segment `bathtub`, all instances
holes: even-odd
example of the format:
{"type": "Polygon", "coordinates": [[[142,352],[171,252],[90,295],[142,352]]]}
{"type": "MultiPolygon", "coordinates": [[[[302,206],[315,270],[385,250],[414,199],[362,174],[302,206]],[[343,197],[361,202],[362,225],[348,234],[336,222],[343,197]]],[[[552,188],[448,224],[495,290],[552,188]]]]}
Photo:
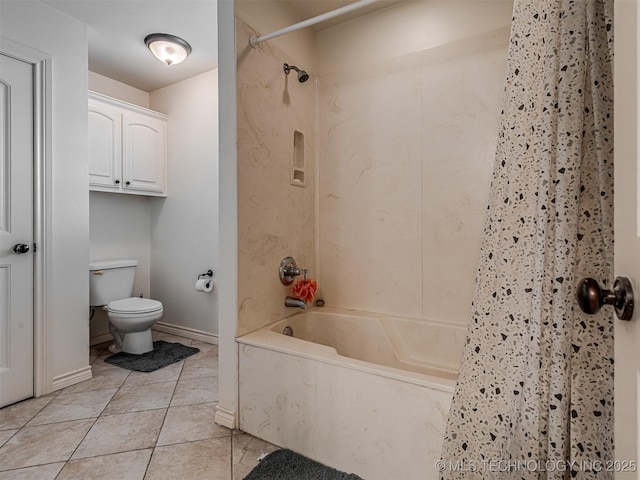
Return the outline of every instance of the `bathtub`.
{"type": "Polygon", "coordinates": [[[466,328],[438,323],[360,312],[339,310],[325,307],[297,314],[239,338],[239,429],[282,447],[288,448],[338,469],[357,474],[367,480],[424,480],[439,478],[434,465],[439,458],[448,411],[452,397],[466,332],[466,328]],[[283,335],[286,326],[291,328],[293,336],[283,335]]]}

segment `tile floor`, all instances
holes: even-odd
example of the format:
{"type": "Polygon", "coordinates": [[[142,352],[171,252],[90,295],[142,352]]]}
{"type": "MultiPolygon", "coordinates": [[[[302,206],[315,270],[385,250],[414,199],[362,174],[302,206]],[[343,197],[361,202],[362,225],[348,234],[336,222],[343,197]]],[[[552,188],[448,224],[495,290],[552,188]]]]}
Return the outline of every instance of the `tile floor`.
{"type": "Polygon", "coordinates": [[[217,346],[154,331],[154,338],[195,346],[201,352],[182,361],[151,373],[133,372],[105,363],[108,343],[91,348],[93,378],[49,395],[0,409],[0,480],[154,480],[175,479],[240,480],[257,464],[257,457],[278,448],[243,432],[229,430],[214,423],[214,413],[217,400],[217,346]]]}

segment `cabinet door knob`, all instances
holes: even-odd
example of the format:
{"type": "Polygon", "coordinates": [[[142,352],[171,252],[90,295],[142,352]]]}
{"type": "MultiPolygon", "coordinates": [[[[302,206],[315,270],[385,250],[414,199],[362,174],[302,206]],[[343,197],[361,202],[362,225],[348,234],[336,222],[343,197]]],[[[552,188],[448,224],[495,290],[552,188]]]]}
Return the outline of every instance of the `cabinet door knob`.
{"type": "Polygon", "coordinates": [[[119,184],[120,182],[120,180],[116,179],[114,182],[115,184],[119,184]]]}
{"type": "Polygon", "coordinates": [[[130,185],[130,181],[126,181],[125,185],[126,184],[128,187],[130,185]]]}

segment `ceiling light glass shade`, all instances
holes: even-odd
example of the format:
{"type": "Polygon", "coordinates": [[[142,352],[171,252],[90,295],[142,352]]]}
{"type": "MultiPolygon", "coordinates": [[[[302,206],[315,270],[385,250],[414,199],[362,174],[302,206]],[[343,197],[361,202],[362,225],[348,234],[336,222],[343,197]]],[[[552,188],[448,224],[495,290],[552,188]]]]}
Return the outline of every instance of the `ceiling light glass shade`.
{"type": "Polygon", "coordinates": [[[173,65],[178,64],[185,60],[187,56],[191,53],[191,46],[184,40],[178,37],[168,34],[154,33],[145,37],[145,45],[149,48],[156,58],[168,65],[173,65]]]}

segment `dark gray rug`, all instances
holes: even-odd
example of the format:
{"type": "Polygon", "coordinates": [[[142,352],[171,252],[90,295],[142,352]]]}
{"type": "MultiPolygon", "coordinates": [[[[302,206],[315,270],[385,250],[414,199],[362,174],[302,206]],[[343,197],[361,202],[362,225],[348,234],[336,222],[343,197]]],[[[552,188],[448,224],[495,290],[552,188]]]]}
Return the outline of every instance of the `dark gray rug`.
{"type": "Polygon", "coordinates": [[[130,370],[145,372],[151,372],[167,366],[197,353],[200,351],[198,348],[186,346],[179,343],[171,343],[160,340],[152,342],[155,350],[139,355],[122,352],[118,353],[105,358],[105,362],[130,370]]]}
{"type": "Polygon", "coordinates": [[[342,472],[307,458],[292,451],[287,449],[282,449],[271,453],[261,460],[257,466],[243,479],[246,480],[363,480],[358,475],[342,472]]]}

